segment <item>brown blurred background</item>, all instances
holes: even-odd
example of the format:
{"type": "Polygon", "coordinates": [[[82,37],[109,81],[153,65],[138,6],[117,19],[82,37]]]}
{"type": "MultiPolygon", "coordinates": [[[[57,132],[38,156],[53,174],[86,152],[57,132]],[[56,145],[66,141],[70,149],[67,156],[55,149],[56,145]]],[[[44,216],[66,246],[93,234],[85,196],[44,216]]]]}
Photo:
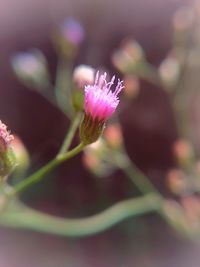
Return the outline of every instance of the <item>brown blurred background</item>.
{"type": "MultiPolygon", "coordinates": [[[[177,8],[185,4],[190,4],[190,1],[172,0],[167,1],[157,0],[110,0],[106,1],[90,0],[28,0],[1,0],[0,11],[0,84],[1,91],[0,104],[0,118],[9,125],[10,129],[21,137],[32,156],[33,166],[39,166],[51,158],[56,153],[68,127],[68,121],[57,109],[47,102],[37,93],[29,90],[20,84],[13,74],[10,63],[12,57],[16,52],[35,47],[41,49],[47,57],[53,81],[54,80],[57,58],[50,39],[52,28],[56,27],[65,17],[72,16],[81,21],[86,31],[86,40],[81,49],[76,63],[90,64],[94,67],[104,66],[113,73],[114,69],[111,62],[111,54],[125,36],[130,36],[137,40],[145,50],[148,60],[153,64],[157,66],[166,55],[171,45],[172,32],[171,25],[172,17],[177,8]]],[[[180,237],[159,218],[155,216],[146,216],[141,218],[130,219],[106,232],[90,238],[72,239],[64,238],[27,231],[18,231],[1,228],[0,233],[0,267],[12,266],[71,267],[126,267],[132,266],[145,267],[198,267],[200,263],[199,245],[193,243],[180,237]]],[[[166,195],[164,176],[167,170],[174,164],[171,152],[171,145],[176,136],[173,116],[167,95],[161,89],[142,81],[140,94],[121,117],[126,144],[130,155],[134,161],[152,180],[155,185],[166,195]]],[[[23,200],[30,205],[43,211],[62,216],[84,216],[95,213],[97,206],[105,207],[138,192],[130,187],[129,181],[119,172],[105,179],[97,180],[83,168],[80,155],[80,161],[74,160],[59,169],[59,175],[46,178],[42,183],[34,187],[22,196],[23,200]]]]}

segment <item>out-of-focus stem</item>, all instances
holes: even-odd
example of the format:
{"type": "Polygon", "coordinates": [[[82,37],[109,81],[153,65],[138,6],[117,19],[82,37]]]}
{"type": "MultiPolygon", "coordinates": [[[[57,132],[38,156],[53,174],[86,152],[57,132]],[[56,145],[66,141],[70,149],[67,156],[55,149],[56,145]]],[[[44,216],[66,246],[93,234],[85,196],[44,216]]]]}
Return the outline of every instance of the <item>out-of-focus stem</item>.
{"type": "Polygon", "coordinates": [[[57,69],[56,77],[55,92],[56,100],[59,107],[69,118],[72,116],[72,112],[71,93],[71,89],[70,91],[71,85],[72,87],[71,80],[72,62],[66,61],[66,59],[64,58],[59,58],[57,69]]]}
{"type": "Polygon", "coordinates": [[[158,87],[162,87],[163,85],[162,81],[159,75],[158,71],[154,66],[147,62],[146,62],[143,67],[143,70],[142,70],[140,75],[139,76],[140,78],[145,80],[149,82],[158,87]]]}
{"type": "Polygon", "coordinates": [[[130,217],[137,216],[151,212],[156,211],[160,209],[160,204],[156,196],[151,194],[140,197],[122,201],[116,204],[97,214],[86,218],[70,219],[56,217],[39,212],[31,209],[20,204],[15,209],[7,210],[1,214],[0,220],[0,224],[3,225],[16,228],[23,228],[35,230],[44,232],[54,234],[71,237],[77,237],[86,236],[94,234],[101,232],[126,219],[130,217]]]}
{"type": "Polygon", "coordinates": [[[172,105],[174,112],[175,120],[178,133],[179,136],[183,138],[187,139],[191,141],[193,140],[192,132],[191,117],[191,96],[189,96],[187,92],[182,92],[177,95],[176,94],[172,100],[172,105]]]}
{"type": "Polygon", "coordinates": [[[126,175],[130,180],[134,183],[141,193],[146,194],[150,193],[154,193],[160,196],[161,198],[161,196],[157,189],[156,188],[144,174],[138,168],[129,158],[125,151],[124,153],[123,153],[119,152],[121,153],[116,153],[115,157],[115,161],[117,165],[126,175]]]}

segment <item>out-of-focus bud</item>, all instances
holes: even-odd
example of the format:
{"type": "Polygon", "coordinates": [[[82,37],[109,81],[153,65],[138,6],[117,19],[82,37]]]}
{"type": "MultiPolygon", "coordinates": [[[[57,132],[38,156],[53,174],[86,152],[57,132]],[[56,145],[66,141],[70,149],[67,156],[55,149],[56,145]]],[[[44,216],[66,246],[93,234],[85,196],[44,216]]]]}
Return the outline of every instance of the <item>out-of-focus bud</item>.
{"type": "Polygon", "coordinates": [[[74,70],[73,75],[73,79],[76,86],[77,87],[81,89],[84,89],[85,85],[91,84],[90,85],[94,83],[95,73],[95,69],[87,65],[78,65],[74,70]]]}
{"type": "Polygon", "coordinates": [[[109,124],[106,128],[104,132],[104,136],[106,140],[110,147],[114,148],[115,149],[120,148],[123,142],[123,140],[121,128],[119,123],[112,123],[114,124],[109,124]]]}
{"type": "Polygon", "coordinates": [[[137,96],[139,92],[140,89],[139,80],[135,75],[125,75],[124,78],[124,95],[128,98],[133,98],[137,96]]]}
{"type": "Polygon", "coordinates": [[[200,225],[200,200],[198,196],[186,196],[181,199],[181,203],[184,209],[186,217],[191,228],[193,228],[193,230],[195,230],[199,229],[200,225]]]}
{"type": "Polygon", "coordinates": [[[97,142],[94,143],[87,147],[86,148],[84,151],[83,158],[83,163],[86,168],[95,175],[99,177],[104,177],[110,174],[115,168],[107,159],[107,157],[110,158],[109,153],[110,152],[105,142],[101,137],[97,142]]]}
{"type": "Polygon", "coordinates": [[[123,42],[120,49],[114,52],[113,56],[112,57],[112,61],[114,65],[117,69],[123,73],[131,73],[141,71],[141,67],[142,69],[145,61],[145,58],[144,53],[141,47],[136,41],[132,40],[127,40],[123,42]]]}
{"type": "Polygon", "coordinates": [[[186,168],[190,166],[194,161],[194,151],[191,144],[186,140],[182,139],[180,139],[176,141],[173,146],[173,150],[175,157],[175,158],[180,166],[182,167],[186,167],[186,168]]]}
{"type": "Polygon", "coordinates": [[[97,143],[100,141],[97,141],[96,143],[92,144],[92,145],[84,150],[83,159],[83,164],[89,171],[98,176],[101,172],[101,161],[98,155],[99,154],[95,152],[97,151],[91,147],[92,146],[97,143]]]}
{"type": "Polygon", "coordinates": [[[85,32],[83,27],[81,23],[77,20],[73,18],[69,18],[65,20],[64,20],[59,29],[54,34],[53,38],[59,52],[64,56],[68,58],[73,58],[76,54],[78,50],[78,48],[83,41],[85,37],[85,32]]]}
{"type": "Polygon", "coordinates": [[[185,214],[184,210],[181,205],[177,202],[173,200],[165,200],[163,207],[163,210],[165,217],[169,223],[173,226],[176,231],[183,235],[188,236],[188,235],[190,236],[192,232],[190,226],[186,217],[185,214]]]}
{"type": "Polygon", "coordinates": [[[84,39],[85,37],[85,32],[83,27],[81,23],[77,20],[71,17],[72,18],[65,19],[60,28],[62,34],[66,41],[74,45],[80,45],[84,39]]]}
{"type": "Polygon", "coordinates": [[[23,174],[24,175],[28,168],[30,164],[30,160],[28,152],[25,146],[19,137],[15,135],[14,138],[11,143],[14,152],[16,157],[16,163],[17,163],[14,174],[16,178],[22,178],[23,174]]]}
{"type": "Polygon", "coordinates": [[[171,192],[177,195],[181,195],[186,194],[189,189],[188,186],[189,188],[184,172],[182,170],[178,169],[173,169],[169,171],[166,178],[167,182],[167,185],[171,192]]]}
{"type": "Polygon", "coordinates": [[[180,31],[178,32],[186,31],[190,29],[194,21],[194,13],[191,7],[189,6],[186,6],[182,7],[175,12],[173,19],[173,26],[175,31],[180,31]]]}
{"type": "Polygon", "coordinates": [[[46,60],[44,56],[39,50],[36,49],[29,52],[20,52],[16,54],[12,60],[12,63],[13,69],[18,78],[24,83],[29,86],[33,86],[37,89],[46,89],[49,84],[49,77],[46,60]]]}
{"type": "Polygon", "coordinates": [[[92,67],[85,65],[79,65],[74,69],[73,76],[74,86],[72,96],[72,102],[75,109],[75,110],[80,111],[78,110],[83,110],[84,102],[84,89],[86,85],[90,85],[94,83],[95,69],[92,68],[92,67]]]}
{"type": "Polygon", "coordinates": [[[159,72],[161,79],[166,86],[170,88],[171,87],[175,86],[177,81],[178,81],[180,74],[180,65],[178,61],[175,57],[170,56],[165,59],[164,60],[161,64],[159,68],[159,72]]]}
{"type": "Polygon", "coordinates": [[[0,120],[0,182],[2,182],[7,175],[9,175],[16,165],[16,159],[13,150],[11,146],[11,141],[13,140],[13,136],[9,133],[5,124],[3,124],[0,120]]]}
{"type": "Polygon", "coordinates": [[[192,7],[188,6],[184,6],[179,9],[178,9],[174,15],[173,19],[174,37],[175,43],[179,46],[184,46],[186,43],[189,37],[190,29],[191,29],[194,22],[194,17],[195,19],[194,13],[192,7]]]}
{"type": "Polygon", "coordinates": [[[94,154],[89,151],[85,151],[83,157],[83,162],[84,166],[92,172],[95,172],[96,169],[98,169],[99,160],[97,158],[94,154]]]}

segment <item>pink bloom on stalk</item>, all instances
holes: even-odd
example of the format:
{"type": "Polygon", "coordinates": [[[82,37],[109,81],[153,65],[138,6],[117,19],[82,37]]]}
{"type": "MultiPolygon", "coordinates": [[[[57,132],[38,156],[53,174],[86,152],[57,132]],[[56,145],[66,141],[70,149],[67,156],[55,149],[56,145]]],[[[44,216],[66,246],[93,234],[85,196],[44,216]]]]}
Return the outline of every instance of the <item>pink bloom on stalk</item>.
{"type": "Polygon", "coordinates": [[[95,120],[96,119],[100,121],[104,121],[110,117],[115,111],[119,103],[118,93],[119,94],[120,93],[124,86],[122,84],[123,82],[118,79],[118,82],[116,86],[114,91],[111,90],[112,85],[113,85],[115,80],[115,76],[113,76],[110,82],[107,82],[106,79],[107,73],[103,73],[105,74],[99,76],[99,72],[97,72],[94,85],[87,85],[85,88],[85,104],[84,102],[85,109],[85,113],[90,117],[95,120]]]}
{"type": "Polygon", "coordinates": [[[0,152],[6,151],[8,148],[11,142],[14,138],[12,135],[11,136],[8,130],[7,131],[7,126],[1,122],[1,119],[0,122],[0,152]]]}

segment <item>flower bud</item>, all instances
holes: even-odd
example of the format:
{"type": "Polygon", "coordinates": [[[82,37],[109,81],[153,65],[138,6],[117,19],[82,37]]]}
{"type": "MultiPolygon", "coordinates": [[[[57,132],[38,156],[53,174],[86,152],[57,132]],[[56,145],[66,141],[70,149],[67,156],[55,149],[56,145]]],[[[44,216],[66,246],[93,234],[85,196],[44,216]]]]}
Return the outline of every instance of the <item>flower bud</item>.
{"type": "Polygon", "coordinates": [[[62,34],[66,42],[68,42],[74,45],[80,45],[83,40],[84,40],[85,34],[84,29],[80,22],[77,20],[73,18],[69,18],[65,20],[64,21],[60,28],[62,34]]]}
{"type": "Polygon", "coordinates": [[[78,111],[83,110],[84,104],[84,92],[83,90],[86,85],[92,85],[90,84],[94,83],[94,77],[95,71],[92,67],[85,65],[79,65],[74,69],[73,76],[74,86],[72,94],[72,102],[75,109],[76,110],[78,111]]]}
{"type": "Polygon", "coordinates": [[[115,168],[114,164],[112,164],[110,155],[112,155],[113,151],[109,149],[104,139],[99,137],[98,141],[88,146],[84,149],[83,158],[83,163],[86,168],[96,176],[101,177],[105,177],[112,173],[115,169],[115,168]]]}
{"type": "Polygon", "coordinates": [[[98,169],[99,163],[99,159],[93,154],[87,151],[84,151],[83,158],[83,163],[86,168],[92,172],[95,172],[96,169],[98,169]]]}
{"type": "Polygon", "coordinates": [[[164,215],[167,220],[170,224],[170,225],[174,227],[175,230],[181,234],[188,235],[192,234],[191,233],[190,225],[189,224],[183,208],[182,207],[177,201],[173,200],[165,200],[164,202],[163,209],[164,215]]]}
{"type": "Polygon", "coordinates": [[[1,181],[12,171],[16,164],[16,159],[13,150],[11,146],[11,141],[13,140],[13,136],[7,131],[7,128],[5,124],[3,124],[0,120],[0,179],[1,181]]]}
{"type": "Polygon", "coordinates": [[[110,146],[111,147],[115,149],[119,148],[119,146],[120,148],[123,142],[123,139],[120,125],[118,124],[120,123],[114,123],[112,124],[111,124],[106,127],[104,135],[106,140],[110,146]]]}
{"type": "Polygon", "coordinates": [[[182,139],[178,139],[174,144],[173,149],[175,157],[175,158],[180,166],[185,167],[186,167],[190,166],[194,159],[194,151],[191,144],[186,140],[182,139]]]}
{"type": "Polygon", "coordinates": [[[121,48],[114,52],[112,59],[112,61],[114,65],[117,69],[123,73],[131,73],[140,70],[145,61],[145,58],[144,53],[141,47],[136,41],[132,40],[127,40],[122,43],[121,48]]]}
{"type": "Polygon", "coordinates": [[[179,169],[173,169],[169,171],[166,178],[167,178],[167,184],[171,192],[177,195],[181,195],[186,193],[190,191],[190,187],[183,171],[179,169]]]}
{"type": "Polygon", "coordinates": [[[59,29],[54,34],[53,39],[59,53],[63,56],[69,59],[72,59],[77,53],[78,49],[80,45],[83,41],[85,37],[85,32],[83,27],[81,23],[77,20],[73,18],[69,18],[65,20],[64,20],[59,29]]]}
{"type": "Polygon", "coordinates": [[[94,83],[95,73],[95,69],[87,65],[78,65],[74,70],[73,75],[73,79],[75,84],[77,88],[84,89],[84,88],[86,85],[90,85],[94,83]]]}
{"type": "Polygon", "coordinates": [[[89,171],[98,176],[102,171],[101,157],[102,153],[102,147],[104,147],[104,145],[102,140],[101,137],[98,141],[85,148],[83,155],[83,163],[84,165],[89,171]]]}
{"type": "Polygon", "coordinates": [[[191,7],[189,6],[183,6],[175,12],[173,19],[173,25],[175,32],[183,32],[188,30],[192,27],[194,20],[194,13],[191,7]]]}
{"type": "Polygon", "coordinates": [[[11,143],[13,148],[14,153],[15,153],[17,165],[16,166],[14,174],[16,178],[17,177],[22,178],[22,177],[28,168],[30,164],[30,160],[28,152],[25,146],[19,137],[15,135],[14,138],[11,143]]]}
{"type": "Polygon", "coordinates": [[[133,98],[137,96],[140,90],[140,88],[139,79],[134,75],[125,75],[124,80],[124,95],[128,98],[133,98]]]}
{"type": "Polygon", "coordinates": [[[184,47],[187,49],[188,42],[188,38],[190,38],[191,31],[194,25],[195,21],[195,12],[197,11],[196,9],[194,13],[194,9],[191,6],[187,5],[188,6],[183,6],[175,12],[172,23],[173,23],[174,33],[174,41],[176,46],[180,47],[184,47]]]}
{"type": "Polygon", "coordinates": [[[169,56],[162,62],[159,68],[159,73],[162,80],[166,86],[170,87],[175,85],[178,80],[180,73],[180,65],[177,59],[171,56],[169,56]]]}
{"type": "Polygon", "coordinates": [[[47,63],[45,58],[41,52],[36,49],[29,52],[21,52],[16,54],[13,59],[12,62],[13,69],[18,78],[27,85],[30,86],[34,86],[35,88],[44,89],[48,86],[49,82],[49,76],[47,68],[47,63]]]}
{"type": "Polygon", "coordinates": [[[198,230],[200,226],[200,200],[198,196],[192,195],[190,196],[186,196],[181,199],[181,203],[184,209],[185,215],[188,221],[188,223],[192,229],[190,230],[198,230]]]}

